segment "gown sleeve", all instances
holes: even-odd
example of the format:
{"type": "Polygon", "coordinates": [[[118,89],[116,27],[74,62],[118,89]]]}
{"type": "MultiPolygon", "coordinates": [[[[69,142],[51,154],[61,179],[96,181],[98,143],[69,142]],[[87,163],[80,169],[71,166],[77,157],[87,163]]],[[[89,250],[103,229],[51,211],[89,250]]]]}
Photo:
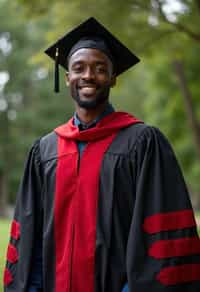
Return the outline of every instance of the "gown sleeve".
{"type": "Polygon", "coordinates": [[[180,169],[174,154],[167,140],[159,130],[152,127],[147,127],[139,137],[136,142],[132,156],[131,162],[135,184],[135,201],[131,225],[128,238],[126,262],[129,292],[179,292],[200,292],[200,244],[193,212],[187,189],[180,169]]]}
{"type": "Polygon", "coordinates": [[[31,263],[32,263],[33,254],[35,243],[40,233],[42,226],[42,187],[43,183],[42,176],[42,169],[40,155],[39,140],[37,140],[32,147],[30,151],[25,165],[24,174],[18,191],[13,221],[11,222],[10,239],[7,250],[7,257],[6,266],[4,272],[4,292],[14,292],[18,291],[23,292],[27,291],[27,287],[32,267],[31,263]]]}

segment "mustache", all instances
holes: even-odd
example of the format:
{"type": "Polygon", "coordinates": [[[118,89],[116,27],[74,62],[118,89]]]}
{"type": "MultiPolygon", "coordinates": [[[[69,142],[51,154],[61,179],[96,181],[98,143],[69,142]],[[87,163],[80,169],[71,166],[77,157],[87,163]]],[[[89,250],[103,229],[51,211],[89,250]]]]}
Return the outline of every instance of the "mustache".
{"type": "Polygon", "coordinates": [[[95,83],[97,82],[92,81],[83,81],[78,83],[78,87],[84,87],[91,86],[95,86],[97,89],[99,86],[99,85],[95,83]]]}

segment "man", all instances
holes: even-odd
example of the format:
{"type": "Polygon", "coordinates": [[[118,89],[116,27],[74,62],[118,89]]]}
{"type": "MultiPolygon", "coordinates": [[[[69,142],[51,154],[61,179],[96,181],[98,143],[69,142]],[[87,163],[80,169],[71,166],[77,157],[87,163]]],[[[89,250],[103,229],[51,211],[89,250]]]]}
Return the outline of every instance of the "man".
{"type": "Polygon", "coordinates": [[[108,101],[110,88],[115,85],[117,76],[139,61],[136,57],[115,38],[98,22],[92,17],[65,36],[45,52],[56,61],[56,81],[55,88],[58,92],[58,63],[67,69],[66,82],[75,103],[75,115],[69,122],[56,128],[53,132],[35,142],[29,154],[24,175],[17,198],[17,204],[11,230],[11,238],[8,249],[4,280],[5,292],[46,291],[44,292],[119,292],[123,291],[156,292],[200,292],[200,241],[197,234],[196,225],[190,201],[181,172],[171,148],[165,137],[155,128],[146,125],[127,113],[114,111],[108,101]]]}

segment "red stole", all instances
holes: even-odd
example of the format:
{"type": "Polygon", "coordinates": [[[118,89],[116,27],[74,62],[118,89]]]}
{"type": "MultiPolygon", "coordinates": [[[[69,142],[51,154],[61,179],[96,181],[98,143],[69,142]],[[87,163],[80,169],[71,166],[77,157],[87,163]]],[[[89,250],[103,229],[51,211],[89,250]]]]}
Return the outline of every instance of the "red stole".
{"type": "Polygon", "coordinates": [[[98,202],[98,190],[101,165],[105,153],[120,129],[141,121],[126,113],[120,112],[115,112],[103,118],[96,127],[80,132],[77,127],[73,125],[73,118],[69,122],[55,129],[58,136],[58,159],[56,173],[55,206],[54,220],[55,248],[56,257],[55,268],[55,292],[71,292],[94,291],[95,261],[96,235],[97,206],[98,202]],[[76,140],[89,141],[84,151],[81,159],[79,163],[79,155],[76,140]]]}

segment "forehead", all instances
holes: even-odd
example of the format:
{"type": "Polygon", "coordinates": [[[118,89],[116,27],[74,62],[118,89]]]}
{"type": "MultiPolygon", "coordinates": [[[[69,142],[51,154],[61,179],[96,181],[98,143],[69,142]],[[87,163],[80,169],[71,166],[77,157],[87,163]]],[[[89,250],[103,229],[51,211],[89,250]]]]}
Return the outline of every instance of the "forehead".
{"type": "Polygon", "coordinates": [[[111,62],[107,55],[105,54],[101,51],[97,49],[89,48],[82,48],[78,50],[70,57],[69,62],[70,66],[71,65],[78,62],[99,62],[107,64],[111,64],[111,62]]]}

